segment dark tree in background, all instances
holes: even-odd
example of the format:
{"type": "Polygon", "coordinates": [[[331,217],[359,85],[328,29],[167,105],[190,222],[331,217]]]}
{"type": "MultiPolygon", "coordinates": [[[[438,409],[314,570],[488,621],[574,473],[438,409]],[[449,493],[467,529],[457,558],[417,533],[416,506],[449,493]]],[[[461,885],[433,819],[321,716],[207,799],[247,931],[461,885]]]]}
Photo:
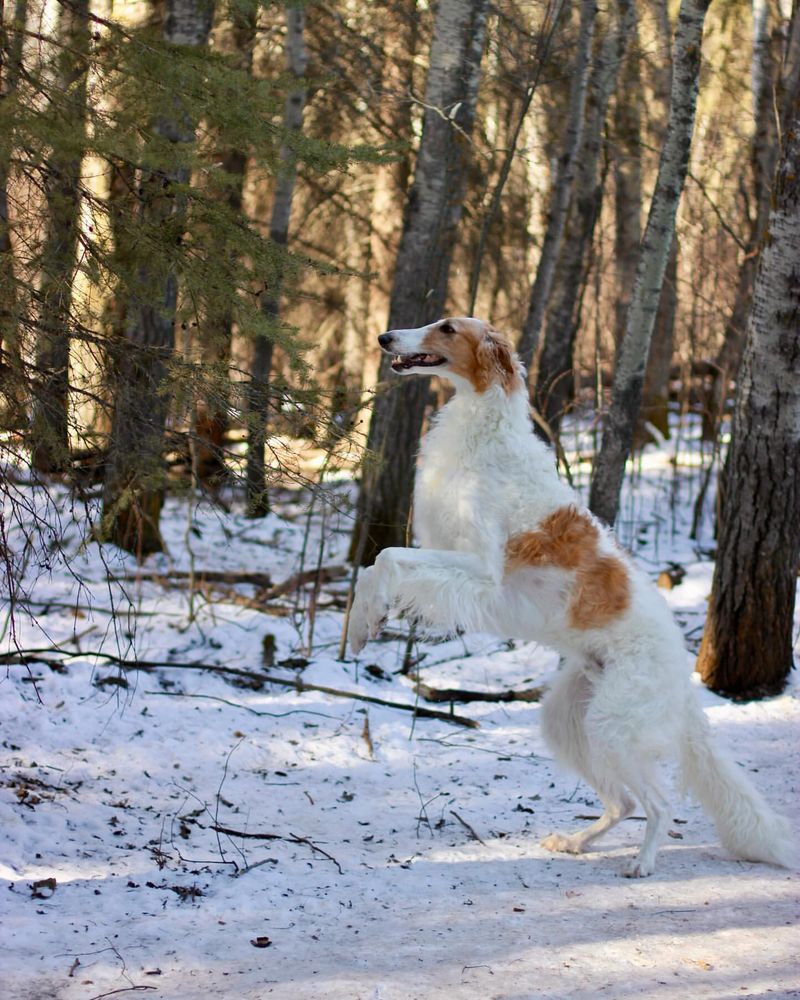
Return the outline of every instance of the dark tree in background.
{"type": "Polygon", "coordinates": [[[790,73],[782,124],[783,142],[773,189],[773,205],[756,277],[743,362],[739,372],[724,502],[709,610],[697,667],[705,683],[716,692],[742,697],[757,697],[782,691],[793,664],[793,617],[800,561],[800,174],[800,18],[796,10],[786,66],[790,73]]]}
{"type": "MultiPolygon", "coordinates": [[[[125,348],[117,353],[114,414],[103,496],[103,536],[119,546],[142,555],[163,549],[158,522],[164,498],[163,444],[168,408],[167,377],[175,343],[178,278],[171,258],[153,258],[140,268],[138,295],[129,303],[125,348]]],[[[139,183],[138,214],[144,234],[168,232],[176,245],[182,242],[186,221],[185,187],[191,175],[181,149],[194,143],[196,123],[177,99],[151,126],[157,144],[175,147],[175,165],[170,169],[143,169],[139,183]]],[[[207,44],[213,18],[213,4],[207,0],[168,0],[163,31],[164,41],[177,48],[201,48],[207,44]]]]}
{"type": "MultiPolygon", "coordinates": [[[[488,0],[440,0],[436,14],[425,96],[425,114],[413,185],[410,191],[396,267],[387,328],[416,328],[441,317],[445,304],[456,229],[461,215],[469,156],[469,138],[474,120],[486,30],[488,0]]],[[[369,435],[370,463],[365,467],[350,555],[367,566],[384,547],[405,544],[413,481],[414,463],[429,387],[427,377],[392,381],[375,400],[369,435]]],[[[389,356],[381,361],[380,378],[391,377],[389,356]]]]}
{"type": "MultiPolygon", "coordinates": [[[[289,136],[300,134],[307,92],[302,80],[308,64],[304,38],[305,12],[304,7],[288,5],[286,11],[287,32],[286,41],[287,69],[294,82],[286,97],[283,125],[287,138],[280,148],[278,174],[273,201],[269,232],[270,239],[277,247],[284,248],[288,245],[289,228],[297,176],[297,156],[289,141],[289,136]]],[[[262,336],[256,337],[248,394],[248,408],[249,444],[246,469],[247,511],[250,517],[261,517],[269,512],[265,457],[265,449],[269,408],[269,380],[273,349],[273,342],[268,328],[262,336]]],[[[279,257],[272,278],[261,298],[262,311],[271,324],[279,319],[285,264],[283,257],[279,257]]]]}
{"type": "Polygon", "coordinates": [[[71,126],[70,143],[58,143],[43,166],[43,187],[46,194],[48,225],[42,256],[39,296],[39,334],[37,339],[35,392],[33,401],[32,466],[39,471],[49,473],[65,470],[69,462],[68,397],[73,278],[76,267],[81,208],[81,163],[84,150],[89,32],[89,0],[73,0],[58,6],[57,51],[54,82],[57,99],[53,102],[52,115],[57,119],[69,121],[71,126]]]}

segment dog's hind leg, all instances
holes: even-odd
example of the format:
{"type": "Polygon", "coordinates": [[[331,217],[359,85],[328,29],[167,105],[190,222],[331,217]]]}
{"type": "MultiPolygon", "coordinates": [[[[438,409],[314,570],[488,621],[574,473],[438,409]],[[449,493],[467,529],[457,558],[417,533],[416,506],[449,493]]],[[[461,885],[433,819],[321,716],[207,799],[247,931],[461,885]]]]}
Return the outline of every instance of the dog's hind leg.
{"type": "Polygon", "coordinates": [[[569,853],[582,853],[593,841],[629,816],[633,812],[634,802],[620,786],[612,792],[597,792],[604,806],[604,812],[599,818],[584,829],[568,834],[553,833],[541,841],[541,846],[548,850],[569,853]]]}
{"type": "Polygon", "coordinates": [[[590,843],[631,814],[635,802],[612,772],[598,766],[605,756],[593,751],[586,725],[586,711],[592,695],[592,682],[579,666],[568,666],[556,679],[542,706],[542,727],[546,741],[559,761],[574,770],[596,790],[605,808],[601,817],[583,830],[567,834],[553,833],[540,843],[548,850],[580,854],[590,843]]]}
{"type": "Polygon", "coordinates": [[[669,819],[669,800],[655,774],[654,765],[643,768],[626,767],[624,776],[626,783],[641,804],[647,820],[644,839],[638,855],[625,869],[623,873],[626,877],[644,877],[652,874],[655,869],[656,854],[664,839],[669,819]]]}

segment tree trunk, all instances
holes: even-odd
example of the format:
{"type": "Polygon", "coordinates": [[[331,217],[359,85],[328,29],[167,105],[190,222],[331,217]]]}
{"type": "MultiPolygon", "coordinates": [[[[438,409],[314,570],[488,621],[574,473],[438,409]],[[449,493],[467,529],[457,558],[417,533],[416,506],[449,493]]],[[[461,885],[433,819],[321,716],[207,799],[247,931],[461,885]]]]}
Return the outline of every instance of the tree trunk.
{"type": "MultiPolygon", "coordinates": [[[[266,475],[265,452],[269,402],[269,380],[273,349],[272,341],[260,335],[255,341],[250,383],[248,387],[248,447],[246,473],[247,513],[251,518],[265,516],[269,511],[266,475]]],[[[269,235],[271,241],[283,250],[288,245],[288,233],[297,174],[295,152],[285,144],[280,151],[280,164],[272,210],[269,235]]],[[[307,57],[304,39],[305,8],[288,6],[286,10],[287,24],[286,52],[289,72],[298,82],[306,72],[307,57]]],[[[300,132],[306,100],[306,88],[299,83],[287,94],[283,122],[285,131],[300,132]]],[[[282,269],[279,264],[274,283],[262,296],[261,307],[265,316],[276,324],[280,317],[280,299],[283,281],[282,269]]]]}
{"type": "Polygon", "coordinates": [[[626,46],[636,36],[636,10],[632,0],[620,0],[617,26],[609,25],[593,65],[586,106],[586,116],[575,181],[575,193],[565,240],[561,251],[535,384],[534,402],[552,432],[556,433],[563,415],[574,394],[573,351],[581,319],[582,298],[589,272],[594,231],[602,200],[602,179],[600,167],[603,133],[609,99],[614,89],[621,59],[626,46]]]}
{"type": "MultiPolygon", "coordinates": [[[[425,96],[425,113],[414,181],[408,199],[389,312],[389,328],[417,327],[440,318],[444,307],[456,228],[460,218],[466,182],[470,134],[473,126],[486,30],[488,0],[440,0],[436,13],[425,96]]],[[[429,386],[427,377],[393,381],[376,399],[368,439],[369,454],[365,464],[350,557],[359,556],[363,565],[369,564],[386,545],[404,545],[414,476],[414,462],[429,386]]],[[[389,356],[383,356],[379,375],[384,380],[391,376],[389,356]]]]}
{"type": "Polygon", "coordinates": [[[615,198],[615,266],[614,343],[618,347],[623,336],[636,273],[641,237],[642,182],[641,177],[641,120],[642,86],[638,32],[635,32],[627,47],[620,84],[615,96],[612,145],[615,198]]]}
{"type": "MultiPolygon", "coordinates": [[[[103,532],[106,539],[141,557],[164,548],[158,525],[164,494],[163,444],[169,398],[163,390],[174,345],[178,282],[176,273],[167,266],[158,271],[156,260],[140,269],[138,294],[129,303],[125,341],[111,346],[116,352],[115,407],[105,479],[103,503],[103,532]]],[[[166,228],[180,241],[186,212],[185,199],[174,190],[189,182],[189,170],[182,166],[170,170],[152,169],[143,174],[140,184],[140,221],[143,228],[154,230],[166,228]]],[[[167,0],[163,37],[168,44],[196,48],[207,45],[214,7],[206,0],[167,0]]],[[[152,126],[162,140],[176,145],[194,143],[195,125],[177,101],[152,126]]]]}
{"type": "Polygon", "coordinates": [[[773,205],[759,265],[748,324],[747,342],[738,382],[726,485],[727,499],[720,522],[718,550],[708,616],[697,667],[705,683],[716,692],[739,697],[757,697],[781,692],[793,666],[793,618],[800,553],[800,183],[797,170],[800,152],[800,75],[796,76],[791,94],[792,112],[783,131],[783,147],[773,189],[773,205]]]}
{"type": "Polygon", "coordinates": [[[570,5],[565,0],[549,0],[544,12],[544,20],[537,41],[533,63],[535,68],[533,77],[526,87],[515,125],[506,146],[503,159],[487,210],[482,221],[470,279],[468,315],[473,315],[477,298],[484,255],[491,230],[498,218],[504,190],[511,174],[523,126],[545,68],[550,66],[551,47],[564,13],[570,5]]]}
{"type": "Polygon", "coordinates": [[[611,403],[590,491],[590,509],[610,525],[616,518],[620,492],[641,401],[646,360],[674,232],[676,214],[688,167],[701,63],[703,23],[711,0],[682,0],[675,37],[670,114],[655,187],[641,248],[634,291],[627,318],[625,332],[617,354],[611,403]]]}
{"type": "Polygon", "coordinates": [[[549,214],[535,279],[531,291],[528,312],[517,348],[520,359],[530,371],[539,345],[540,334],[551,293],[555,271],[559,256],[573,189],[578,157],[584,125],[586,99],[591,62],[592,45],[598,6],[596,0],[585,0],[580,4],[581,18],[575,61],[572,71],[572,82],[567,119],[568,123],[564,149],[559,162],[559,167],[552,194],[549,214]]]}
{"type": "Polygon", "coordinates": [[[63,471],[69,463],[68,395],[69,379],[70,329],[72,322],[72,291],[80,224],[81,198],[81,166],[84,144],[89,36],[89,0],[71,0],[60,4],[56,40],[54,89],[58,95],[54,101],[54,112],[70,122],[75,132],[75,142],[62,153],[51,155],[44,168],[44,186],[47,201],[48,229],[43,250],[39,294],[39,332],[36,348],[36,373],[33,405],[31,462],[36,471],[48,473],[63,471]]]}
{"type": "MultiPolygon", "coordinates": [[[[24,406],[26,380],[23,366],[19,332],[18,301],[10,229],[8,194],[11,147],[4,143],[0,148],[0,408],[0,426],[4,429],[17,429],[26,426],[24,406]]],[[[16,0],[13,17],[10,22],[5,19],[4,0],[0,0],[0,103],[9,100],[17,89],[22,61],[24,31],[27,13],[27,0],[16,0]]]]}
{"type": "Polygon", "coordinates": [[[769,0],[753,0],[753,37],[752,70],[753,108],[755,127],[750,150],[751,193],[755,209],[750,220],[750,229],[739,274],[734,304],[724,330],[723,337],[706,391],[702,425],[704,440],[715,441],[725,409],[730,381],[735,376],[740,364],[745,342],[748,318],[758,260],[758,252],[769,218],[772,183],[775,172],[777,148],[777,135],[775,115],[775,94],[780,57],[774,52],[769,23],[769,0]]]}
{"type": "MultiPolygon", "coordinates": [[[[196,439],[195,456],[197,475],[202,482],[218,484],[226,472],[224,441],[228,423],[230,377],[229,372],[233,331],[233,316],[230,308],[221,315],[207,316],[201,324],[198,337],[200,352],[206,376],[202,390],[195,402],[194,434],[196,439]]],[[[249,75],[252,67],[256,28],[256,8],[232,6],[223,16],[212,32],[212,47],[227,57],[239,69],[249,75]]],[[[221,148],[214,157],[227,179],[225,201],[233,213],[239,214],[242,210],[244,182],[248,158],[246,152],[237,148],[221,148]]],[[[226,250],[232,258],[234,252],[226,250]]]]}
{"type": "Polygon", "coordinates": [[[641,409],[635,434],[635,446],[641,447],[655,437],[648,424],[663,438],[669,438],[669,388],[678,302],[677,286],[678,270],[678,242],[674,234],[661,292],[646,366],[641,409]]]}

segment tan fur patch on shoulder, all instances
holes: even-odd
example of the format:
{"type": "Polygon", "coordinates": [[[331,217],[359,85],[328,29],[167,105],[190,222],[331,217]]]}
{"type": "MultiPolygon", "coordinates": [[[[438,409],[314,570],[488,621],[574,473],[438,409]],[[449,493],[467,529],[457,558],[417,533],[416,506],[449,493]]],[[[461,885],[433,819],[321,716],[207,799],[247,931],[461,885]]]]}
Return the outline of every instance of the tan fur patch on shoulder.
{"type": "Polygon", "coordinates": [[[585,629],[602,627],[624,612],[630,604],[630,582],[627,568],[621,560],[613,556],[602,555],[599,550],[599,530],[590,517],[571,506],[558,509],[546,518],[536,530],[512,536],[506,545],[506,570],[512,571],[524,568],[549,566],[575,572],[575,581],[568,607],[568,621],[573,628],[585,629]]]}
{"type": "Polygon", "coordinates": [[[558,509],[542,521],[540,527],[534,531],[522,533],[509,539],[506,548],[506,564],[509,569],[517,569],[526,566],[536,566],[549,565],[566,569],[577,569],[588,553],[597,550],[598,530],[589,517],[572,506],[558,509]]]}
{"type": "Polygon", "coordinates": [[[612,556],[599,556],[583,565],[577,570],[575,587],[572,594],[568,611],[568,617],[571,627],[578,629],[598,628],[608,624],[625,611],[630,603],[630,582],[627,568],[620,560],[612,556]]]}

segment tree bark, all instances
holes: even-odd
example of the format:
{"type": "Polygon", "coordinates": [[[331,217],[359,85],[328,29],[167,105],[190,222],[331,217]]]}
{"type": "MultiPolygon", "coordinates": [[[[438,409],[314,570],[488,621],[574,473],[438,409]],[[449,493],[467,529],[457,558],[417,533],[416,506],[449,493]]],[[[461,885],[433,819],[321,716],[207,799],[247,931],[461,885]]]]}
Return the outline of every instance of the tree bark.
{"type": "Polygon", "coordinates": [[[758,253],[769,219],[772,182],[775,173],[777,150],[775,95],[780,59],[773,49],[769,20],[770,0],[753,0],[753,32],[752,75],[754,130],[749,156],[750,188],[755,210],[752,214],[743,260],[740,267],[734,304],[723,333],[722,343],[717,353],[711,377],[705,393],[702,426],[704,440],[715,441],[724,412],[730,384],[740,365],[746,337],[748,318],[758,260],[758,253]]]}
{"type": "Polygon", "coordinates": [[[590,491],[589,508],[604,521],[612,525],[618,512],[619,496],[641,402],[645,365],[674,232],[676,214],[688,167],[699,80],[703,26],[710,0],[682,0],[675,37],[670,114],[655,187],[641,248],[634,291],[627,317],[625,333],[617,353],[611,402],[590,491]]]}
{"type": "Polygon", "coordinates": [[[584,0],[580,5],[580,24],[567,119],[568,123],[564,146],[552,195],[549,216],[536,273],[530,296],[528,312],[517,348],[518,355],[527,369],[531,369],[539,344],[540,335],[551,294],[556,267],[560,252],[574,185],[578,154],[583,133],[592,48],[598,6],[596,0],[584,0]]]}
{"type": "MultiPolygon", "coordinates": [[[[17,290],[10,230],[8,191],[11,149],[7,143],[0,146],[0,407],[0,425],[5,429],[25,427],[26,415],[24,411],[25,387],[26,382],[20,345],[17,290]]],[[[12,20],[6,21],[4,0],[0,0],[0,103],[9,100],[17,89],[22,61],[24,31],[27,13],[27,0],[16,0],[12,20]]]]}
{"type": "Polygon", "coordinates": [[[615,199],[615,238],[614,251],[615,267],[614,342],[617,347],[622,339],[635,280],[641,237],[642,184],[641,173],[641,121],[642,85],[638,31],[627,46],[620,84],[615,96],[613,128],[613,164],[615,199]]]}
{"type": "Polygon", "coordinates": [[[718,550],[708,616],[697,667],[705,683],[717,692],[738,697],[757,697],[781,692],[793,665],[793,615],[800,562],[800,179],[796,168],[800,159],[800,73],[794,80],[790,96],[791,112],[783,132],[783,146],[773,188],[773,205],[758,269],[748,323],[747,342],[738,381],[726,485],[727,499],[720,522],[718,550]]]}
{"type": "Polygon", "coordinates": [[[656,439],[648,424],[656,431],[658,436],[666,439],[670,438],[669,421],[669,387],[678,303],[677,285],[678,275],[678,241],[674,234],[668,259],[646,365],[641,409],[635,434],[635,446],[641,447],[649,441],[656,439]]]}
{"type": "MultiPolygon", "coordinates": [[[[194,433],[196,438],[195,452],[197,475],[202,482],[218,483],[226,472],[224,446],[230,400],[230,380],[229,375],[233,330],[232,309],[226,309],[223,315],[206,316],[199,330],[199,348],[206,374],[205,384],[195,403],[194,433]]],[[[251,74],[256,31],[256,12],[254,8],[232,6],[219,21],[212,33],[212,48],[224,55],[242,72],[251,74]]],[[[248,157],[246,151],[238,148],[221,148],[214,155],[227,180],[225,202],[234,214],[242,211],[244,184],[248,157]]],[[[233,251],[219,248],[233,258],[233,251]]]]}
{"type": "Polygon", "coordinates": [[[491,198],[480,229],[470,280],[468,315],[473,315],[477,298],[484,255],[491,230],[499,215],[503,193],[510,176],[523,126],[539,84],[544,69],[550,65],[550,50],[563,14],[569,8],[565,0],[549,0],[544,15],[542,27],[538,37],[534,61],[535,69],[534,75],[526,87],[515,125],[505,149],[503,160],[491,198]]]}
{"type": "MultiPolygon", "coordinates": [[[[140,290],[129,303],[125,341],[112,346],[116,353],[115,406],[103,495],[103,534],[107,540],[141,557],[164,548],[158,525],[164,496],[163,442],[168,408],[168,395],[163,391],[174,346],[178,283],[176,273],[167,267],[157,270],[155,260],[152,266],[144,266],[139,275],[140,290]]],[[[139,217],[144,228],[166,228],[180,241],[186,214],[185,198],[180,195],[179,187],[189,182],[189,169],[183,166],[169,170],[153,169],[142,172],[139,217]]],[[[204,0],[168,0],[162,38],[169,44],[199,49],[207,44],[213,15],[213,4],[204,0]]],[[[177,101],[171,108],[166,108],[152,127],[161,139],[175,145],[195,142],[195,124],[177,101]]]]}
{"type": "Polygon", "coordinates": [[[39,295],[39,332],[36,348],[36,376],[34,384],[31,461],[36,471],[48,473],[64,471],[69,461],[68,395],[69,377],[70,329],[72,322],[72,285],[75,271],[81,208],[81,163],[84,150],[89,38],[89,0],[72,0],[60,4],[56,40],[54,86],[54,110],[72,125],[75,132],[74,144],[52,153],[44,167],[44,186],[47,201],[48,229],[42,255],[39,295]]]}
{"type": "MultiPolygon", "coordinates": [[[[436,13],[425,95],[425,113],[414,181],[409,194],[390,304],[389,328],[415,327],[439,319],[444,308],[456,229],[460,218],[466,182],[470,135],[474,121],[486,30],[488,0],[440,0],[436,13]]],[[[376,398],[368,440],[368,449],[351,548],[351,558],[359,557],[363,565],[369,564],[386,545],[404,545],[414,476],[414,462],[429,386],[428,378],[416,377],[394,381],[376,398]]],[[[389,356],[383,356],[379,378],[391,377],[389,356]]]]}
{"type": "Polygon", "coordinates": [[[573,353],[581,318],[582,298],[589,272],[594,231],[602,200],[601,154],[608,103],[615,86],[620,63],[626,46],[636,35],[636,10],[632,0],[621,0],[618,4],[618,23],[608,27],[593,63],[586,105],[586,115],[575,180],[575,192],[568,225],[559,260],[535,385],[534,402],[553,434],[557,433],[561,419],[574,394],[573,353]]]}
{"type": "MultiPolygon", "coordinates": [[[[246,472],[247,514],[251,517],[265,516],[269,511],[266,475],[265,452],[269,404],[269,381],[273,349],[273,342],[262,335],[255,340],[253,361],[247,399],[248,445],[246,472]]],[[[285,143],[280,150],[280,164],[272,210],[269,237],[282,251],[287,247],[290,219],[297,175],[296,154],[285,143]]],[[[304,39],[305,11],[303,7],[288,6],[286,10],[287,24],[286,52],[289,72],[296,81],[300,81],[306,72],[307,56],[304,39]]],[[[283,122],[286,132],[301,131],[307,89],[299,82],[287,94],[283,122]]],[[[283,282],[282,267],[278,264],[273,286],[263,293],[261,304],[263,314],[276,324],[280,318],[280,299],[283,282]]]]}

